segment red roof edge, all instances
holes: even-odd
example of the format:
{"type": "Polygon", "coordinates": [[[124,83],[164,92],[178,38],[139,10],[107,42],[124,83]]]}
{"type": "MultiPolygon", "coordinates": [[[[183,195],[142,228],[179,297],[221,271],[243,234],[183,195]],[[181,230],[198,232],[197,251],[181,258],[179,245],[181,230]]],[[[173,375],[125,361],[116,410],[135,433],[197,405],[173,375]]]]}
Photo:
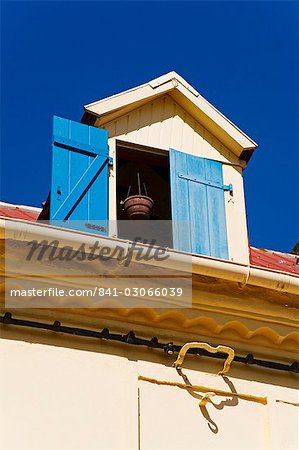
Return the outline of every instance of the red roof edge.
{"type": "Polygon", "coordinates": [[[275,251],[250,247],[250,264],[255,266],[267,268],[274,270],[282,271],[294,274],[299,276],[299,267],[298,262],[299,258],[295,255],[277,252],[275,251]]]}
{"type": "Polygon", "coordinates": [[[40,213],[41,209],[41,208],[26,206],[20,205],[16,205],[8,203],[0,202],[0,216],[7,218],[19,219],[29,221],[36,221],[36,220],[40,213]]]}

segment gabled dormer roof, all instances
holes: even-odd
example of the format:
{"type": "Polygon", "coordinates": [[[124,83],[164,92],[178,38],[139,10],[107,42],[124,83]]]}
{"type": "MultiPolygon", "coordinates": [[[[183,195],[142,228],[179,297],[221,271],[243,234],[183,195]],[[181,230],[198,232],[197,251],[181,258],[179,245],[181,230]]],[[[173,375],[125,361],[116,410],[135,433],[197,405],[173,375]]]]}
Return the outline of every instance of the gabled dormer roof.
{"type": "Polygon", "coordinates": [[[168,94],[209,131],[240,158],[248,161],[252,153],[256,149],[257,144],[203,97],[183,78],[175,72],[172,71],[146,83],[120,93],[89,104],[84,107],[85,113],[83,120],[91,123],[90,116],[96,117],[100,126],[145,104],[162,95],[168,94]]]}

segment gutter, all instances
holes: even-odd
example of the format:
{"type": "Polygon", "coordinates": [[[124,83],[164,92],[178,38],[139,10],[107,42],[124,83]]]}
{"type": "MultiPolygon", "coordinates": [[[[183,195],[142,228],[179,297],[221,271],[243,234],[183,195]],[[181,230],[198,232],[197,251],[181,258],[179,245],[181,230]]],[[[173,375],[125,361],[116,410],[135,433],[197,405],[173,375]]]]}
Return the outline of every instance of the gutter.
{"type": "Polygon", "coordinates": [[[192,256],[192,272],[201,275],[205,275],[239,283],[241,288],[249,285],[294,294],[299,294],[299,277],[285,272],[262,268],[258,266],[246,265],[224,260],[202,256],[192,256]]]}
{"type": "MultiPolygon", "coordinates": [[[[175,250],[169,249],[170,259],[156,262],[157,266],[168,268],[176,268],[179,266],[180,270],[185,270],[189,272],[192,264],[192,273],[195,274],[217,278],[237,283],[242,287],[249,285],[297,295],[299,294],[299,277],[288,273],[239,263],[201,255],[196,255],[175,250]]],[[[112,253],[117,246],[128,252],[130,245],[130,241],[81,232],[73,230],[32,222],[7,218],[0,219],[0,229],[5,231],[4,236],[13,239],[21,241],[29,242],[36,239],[41,241],[45,239],[52,240],[59,239],[59,246],[72,246],[76,251],[83,243],[87,246],[92,246],[97,240],[100,246],[110,247],[112,253]]],[[[140,244],[145,247],[148,246],[140,244]]]]}

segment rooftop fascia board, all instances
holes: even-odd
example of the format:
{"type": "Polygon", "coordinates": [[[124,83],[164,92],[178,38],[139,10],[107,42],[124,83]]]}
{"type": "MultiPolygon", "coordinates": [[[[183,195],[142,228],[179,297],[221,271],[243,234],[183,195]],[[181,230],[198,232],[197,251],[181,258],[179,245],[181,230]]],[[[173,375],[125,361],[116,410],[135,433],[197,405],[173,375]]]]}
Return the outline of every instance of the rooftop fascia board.
{"type": "Polygon", "coordinates": [[[83,107],[86,109],[88,109],[111,100],[122,96],[133,92],[148,86],[152,87],[154,89],[177,77],[182,78],[175,72],[169,72],[169,73],[161,76],[143,84],[134,87],[105,98],[96,101],[88,104],[83,107]]]}
{"type": "Polygon", "coordinates": [[[185,80],[180,75],[173,71],[152,80],[148,83],[153,89],[164,84],[169,81],[173,81],[174,87],[176,87],[178,83],[179,83],[192,93],[197,98],[200,94],[185,80]]]}
{"type": "Polygon", "coordinates": [[[84,107],[85,111],[95,115],[101,117],[121,109],[131,104],[152,99],[157,96],[176,90],[184,96],[201,112],[217,126],[233,139],[242,150],[254,149],[259,145],[242,131],[238,127],[216,108],[203,97],[179,75],[174,71],[150,81],[146,83],[128,90],[89,104],[84,107]]]}
{"type": "Polygon", "coordinates": [[[155,88],[151,87],[150,84],[145,84],[121,93],[105,98],[101,100],[85,106],[84,107],[85,110],[98,116],[101,117],[105,115],[121,109],[126,106],[136,103],[143,100],[149,100],[152,98],[170,91],[174,89],[174,84],[171,79],[169,82],[161,84],[155,88]]]}

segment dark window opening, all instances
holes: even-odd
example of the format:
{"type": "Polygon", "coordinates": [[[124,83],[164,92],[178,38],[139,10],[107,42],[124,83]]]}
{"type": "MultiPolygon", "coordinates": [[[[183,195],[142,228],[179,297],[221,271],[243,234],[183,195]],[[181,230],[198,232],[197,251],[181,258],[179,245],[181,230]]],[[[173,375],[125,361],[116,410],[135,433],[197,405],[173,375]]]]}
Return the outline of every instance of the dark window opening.
{"type": "MultiPolygon", "coordinates": [[[[172,246],[171,218],[170,183],[169,170],[169,159],[168,152],[160,150],[128,143],[118,142],[116,150],[117,164],[116,184],[117,188],[117,217],[118,221],[129,221],[136,228],[136,222],[142,222],[141,226],[144,228],[151,221],[166,221],[156,226],[152,225],[156,230],[161,228],[157,242],[162,245],[172,246]],[[153,205],[150,218],[145,225],[145,220],[132,220],[124,206],[126,198],[140,194],[153,200],[153,205]]],[[[128,235],[128,224],[120,222],[118,226],[118,238],[131,238],[128,235]]]]}

